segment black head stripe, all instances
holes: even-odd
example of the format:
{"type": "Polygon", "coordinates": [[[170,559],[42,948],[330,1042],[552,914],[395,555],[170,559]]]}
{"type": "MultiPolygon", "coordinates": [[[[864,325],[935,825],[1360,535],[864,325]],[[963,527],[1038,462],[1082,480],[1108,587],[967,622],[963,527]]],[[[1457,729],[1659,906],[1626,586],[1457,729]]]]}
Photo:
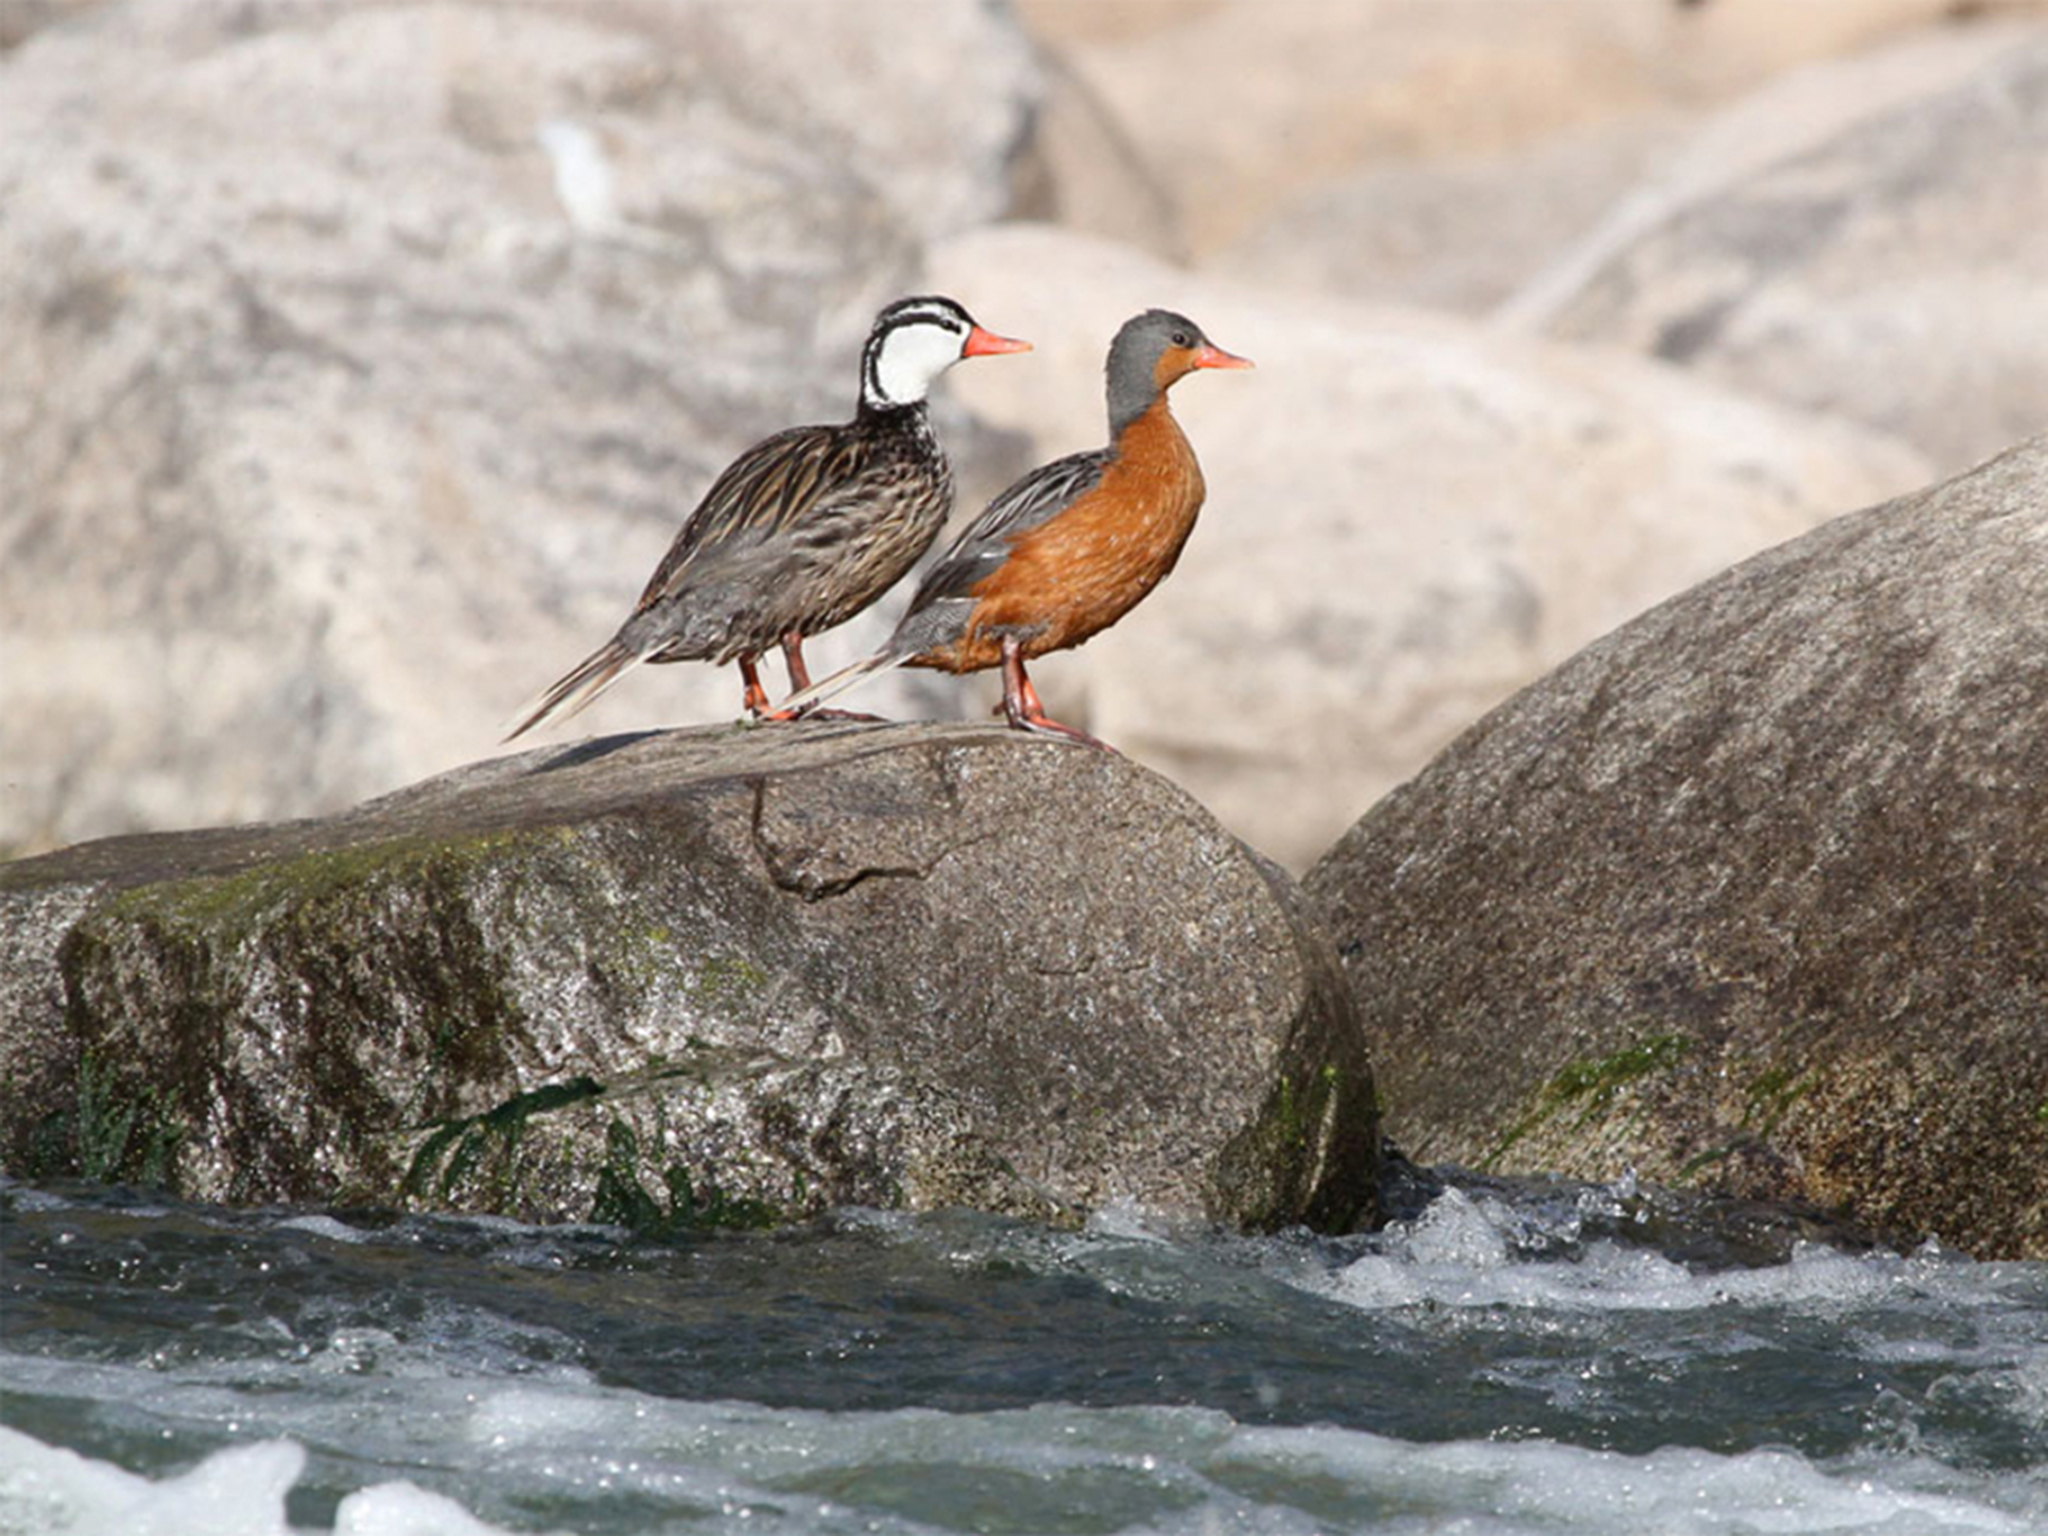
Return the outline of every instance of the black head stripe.
{"type": "Polygon", "coordinates": [[[928,324],[963,332],[972,328],[975,322],[958,303],[942,296],[930,295],[904,298],[887,306],[877,315],[871,334],[871,342],[878,340],[889,331],[905,325],[928,324]]]}
{"type": "Polygon", "coordinates": [[[865,407],[876,408],[893,403],[883,387],[880,372],[881,358],[890,337],[912,327],[929,327],[963,340],[976,326],[971,316],[956,302],[943,296],[927,295],[900,299],[879,311],[865,346],[862,361],[862,400],[865,407]]]}

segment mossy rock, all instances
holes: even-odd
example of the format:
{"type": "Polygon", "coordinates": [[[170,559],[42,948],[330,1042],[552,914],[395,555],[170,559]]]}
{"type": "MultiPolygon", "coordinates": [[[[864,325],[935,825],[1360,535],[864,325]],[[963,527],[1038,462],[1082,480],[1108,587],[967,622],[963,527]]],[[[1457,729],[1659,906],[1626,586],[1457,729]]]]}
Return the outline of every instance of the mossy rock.
{"type": "Polygon", "coordinates": [[[1489,715],[1360,821],[1304,881],[1358,992],[1396,1139],[1418,1159],[1603,1180],[1627,1173],[1702,1192],[1830,1207],[1908,1239],[1929,1233],[1977,1255],[2048,1258],[2048,558],[2048,442],[2034,442],[1933,489],[1841,519],[1719,576],[1622,627],[1489,715]]]}
{"type": "Polygon", "coordinates": [[[324,822],[123,839],[0,867],[0,926],[16,936],[0,972],[0,1004],[15,1016],[0,1063],[12,1087],[0,1137],[11,1171],[155,1180],[194,1198],[411,1204],[543,1219],[607,1219],[649,1230],[779,1220],[839,1204],[957,1205],[1066,1220],[1118,1196],[1248,1226],[1369,1219],[1378,1134],[1371,1076],[1348,987],[1294,887],[1168,783],[1116,757],[985,727],[857,727],[838,724],[614,739],[483,763],[324,822]]]}

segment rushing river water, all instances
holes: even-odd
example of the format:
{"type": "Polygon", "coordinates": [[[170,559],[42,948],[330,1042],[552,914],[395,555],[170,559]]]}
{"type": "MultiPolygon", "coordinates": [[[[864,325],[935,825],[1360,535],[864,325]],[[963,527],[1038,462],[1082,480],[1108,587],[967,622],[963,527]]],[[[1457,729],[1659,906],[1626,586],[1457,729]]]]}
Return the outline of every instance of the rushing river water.
{"type": "Polygon", "coordinates": [[[1731,1268],[1704,1233],[1632,1234],[1628,1190],[1518,1197],[1453,1190],[1376,1237],[1238,1237],[1166,1231],[1127,1211],[1073,1234],[979,1216],[847,1212],[799,1229],[646,1242],[607,1229],[416,1217],[213,1210],[84,1187],[0,1185],[0,1531],[222,1536],[335,1528],[361,1536],[471,1536],[485,1532],[1596,1532],[1603,1533],[2048,1532],[2048,1266],[1802,1247],[1776,1262],[1731,1268]]]}

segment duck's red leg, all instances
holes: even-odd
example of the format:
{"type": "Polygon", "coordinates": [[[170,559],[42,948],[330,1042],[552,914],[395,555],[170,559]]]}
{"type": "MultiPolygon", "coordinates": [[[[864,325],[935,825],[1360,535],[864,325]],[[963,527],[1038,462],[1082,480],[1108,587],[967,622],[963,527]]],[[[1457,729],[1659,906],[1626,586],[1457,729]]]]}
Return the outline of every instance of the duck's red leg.
{"type": "Polygon", "coordinates": [[[743,707],[748,715],[758,718],[768,711],[770,702],[768,696],[759,679],[756,654],[743,653],[737,659],[743,678],[743,707]]]}
{"type": "Polygon", "coordinates": [[[1002,639],[1002,667],[1004,686],[1003,712],[1010,728],[1068,739],[1107,751],[1112,749],[1088,733],[1048,718],[1024,668],[1021,642],[1010,635],[1002,639]]]}
{"type": "Polygon", "coordinates": [[[811,686],[811,679],[801,651],[802,634],[793,630],[781,636],[781,646],[790,681],[792,693],[803,691],[811,686]]]}
{"type": "MultiPolygon", "coordinates": [[[[810,708],[798,713],[786,709],[766,709],[766,700],[761,718],[768,721],[784,722],[798,719],[856,721],[880,723],[882,717],[857,712],[826,708],[810,708]]],[[[811,678],[801,652],[802,632],[792,630],[782,636],[781,645],[790,680],[792,694],[799,693],[811,687],[811,678]]]]}

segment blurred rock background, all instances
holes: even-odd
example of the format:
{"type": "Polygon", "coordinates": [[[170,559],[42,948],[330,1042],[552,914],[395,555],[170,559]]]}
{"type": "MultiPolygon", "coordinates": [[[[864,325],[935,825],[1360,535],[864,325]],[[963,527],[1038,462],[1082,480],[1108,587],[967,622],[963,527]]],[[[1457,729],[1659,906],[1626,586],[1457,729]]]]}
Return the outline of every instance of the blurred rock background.
{"type": "MultiPolygon", "coordinates": [[[[513,708],[609,634],[709,479],[741,447],[776,427],[850,412],[859,342],[880,302],[937,287],[1038,353],[963,365],[940,386],[940,425],[962,476],[961,517],[1026,465],[1101,440],[1101,354],[1117,322],[1148,303],[1181,306],[1260,371],[1190,379],[1175,402],[1209,474],[1210,504],[1176,576],[1118,629],[1042,672],[1049,706],[1179,779],[1257,846],[1298,868],[1493,704],[1593,638],[1681,588],[1822,521],[1955,471],[2043,427],[2048,395],[2048,3],[1945,0],[1109,0],[519,4],[288,0],[0,0],[0,854],[115,832],[322,813],[492,751],[513,708]]],[[[637,673],[568,734],[718,719],[737,711],[732,671],[687,666],[637,673]]],[[[907,676],[864,695],[885,713],[981,714],[989,686],[907,676]]],[[[811,646],[814,667],[852,659],[887,630],[892,604],[811,646]]]]}

